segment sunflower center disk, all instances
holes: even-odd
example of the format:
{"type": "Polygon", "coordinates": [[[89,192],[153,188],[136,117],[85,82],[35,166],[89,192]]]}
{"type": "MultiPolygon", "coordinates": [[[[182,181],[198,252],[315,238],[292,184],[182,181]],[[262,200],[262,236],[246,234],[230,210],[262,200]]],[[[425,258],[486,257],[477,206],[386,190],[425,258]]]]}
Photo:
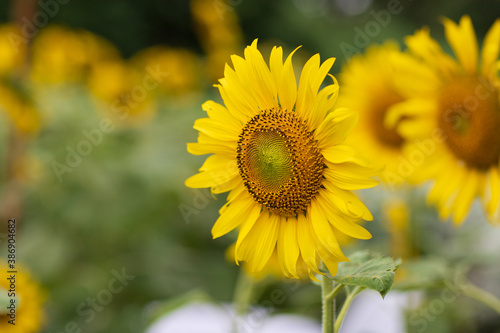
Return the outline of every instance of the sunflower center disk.
{"type": "Polygon", "coordinates": [[[240,135],[237,151],[237,160],[239,171],[245,186],[254,199],[271,212],[284,216],[291,217],[305,211],[311,200],[318,192],[321,185],[322,173],[324,166],[323,159],[312,133],[308,131],[307,124],[296,117],[294,113],[279,109],[272,109],[262,111],[247,122],[240,135]]]}
{"type": "Polygon", "coordinates": [[[446,143],[455,156],[463,161],[470,167],[485,170],[494,165],[498,165],[500,157],[500,111],[498,90],[491,86],[487,81],[475,79],[465,79],[449,85],[441,91],[439,102],[440,111],[438,120],[438,124],[446,136],[446,143]]]}

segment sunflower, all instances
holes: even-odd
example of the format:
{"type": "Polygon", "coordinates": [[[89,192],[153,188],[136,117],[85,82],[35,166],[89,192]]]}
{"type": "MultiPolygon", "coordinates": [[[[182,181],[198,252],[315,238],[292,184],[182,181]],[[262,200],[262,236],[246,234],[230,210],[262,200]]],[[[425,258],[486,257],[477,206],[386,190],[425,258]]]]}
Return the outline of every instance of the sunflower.
{"type": "Polygon", "coordinates": [[[144,87],[142,74],[128,63],[121,59],[119,60],[97,62],[93,64],[87,80],[87,84],[91,93],[95,97],[98,104],[102,103],[105,110],[109,112],[108,115],[115,117],[116,123],[129,125],[142,123],[149,120],[153,117],[155,109],[155,103],[151,92],[144,87]]]}
{"type": "MultiPolygon", "coordinates": [[[[30,278],[29,274],[25,271],[18,270],[15,274],[16,311],[15,322],[15,326],[8,321],[12,319],[6,309],[2,307],[0,311],[0,332],[19,333],[33,333],[41,331],[45,319],[42,306],[44,299],[43,293],[39,285],[30,278]]],[[[4,272],[0,281],[0,291],[3,295],[7,296],[10,286],[9,273],[5,273],[9,271],[4,261],[0,266],[1,271],[4,272]]]]}
{"type": "Polygon", "coordinates": [[[414,88],[413,97],[391,109],[386,119],[388,125],[397,126],[398,133],[412,144],[407,149],[413,156],[414,175],[413,179],[419,183],[429,179],[434,181],[432,188],[428,195],[428,201],[437,206],[441,218],[446,219],[451,216],[454,223],[459,224],[465,219],[471,205],[476,198],[480,199],[490,220],[499,220],[500,177],[499,173],[500,151],[500,105],[499,101],[500,83],[498,75],[498,58],[500,46],[500,20],[496,20],[485,38],[479,60],[478,45],[470,16],[463,16],[458,24],[448,19],[443,20],[446,38],[454,52],[456,59],[445,53],[436,41],[430,37],[428,28],[424,28],[406,39],[409,51],[427,67],[425,75],[416,75],[412,77],[400,77],[401,86],[407,85],[414,88]]]}
{"type": "Polygon", "coordinates": [[[30,76],[35,83],[46,84],[55,84],[80,82],[86,79],[89,70],[95,62],[113,61],[119,59],[119,52],[110,42],[85,30],[76,31],[62,26],[52,25],[41,30],[39,34],[34,38],[31,50],[31,55],[32,63],[30,76]]]}
{"type": "Polygon", "coordinates": [[[0,26],[0,77],[11,76],[15,71],[19,71],[23,66],[26,59],[27,47],[26,41],[23,37],[21,29],[13,24],[4,24],[0,26]]]}
{"type": "Polygon", "coordinates": [[[237,262],[244,261],[251,272],[261,271],[276,250],[280,268],[286,277],[297,278],[318,273],[318,264],[321,259],[332,274],[336,274],[338,262],[348,260],[340,248],[335,233],[341,232],[358,239],[369,239],[371,234],[356,222],[360,219],[371,220],[372,216],[366,207],[350,190],[373,187],[378,183],[370,178],[375,173],[356,154],[354,149],[343,143],[357,121],[357,114],[346,109],[333,109],[339,87],[334,77],[330,76],[334,83],[319,89],[336,59],[330,58],[320,65],[319,54],[314,55],[305,64],[301,74],[298,89],[292,63],[293,51],[283,64],[283,52],[281,47],[272,48],[268,67],[259,50],[256,40],[244,50],[244,58],[235,55],[231,56],[234,69],[226,65],[223,77],[217,85],[225,106],[209,100],[201,106],[209,115],[195,122],[194,128],[199,131],[198,143],[188,143],[188,151],[194,155],[213,154],[207,158],[199,173],[186,180],[186,186],[194,188],[210,187],[214,194],[230,191],[212,231],[213,238],[217,238],[239,227],[234,256],[237,262]]]}
{"type": "Polygon", "coordinates": [[[17,86],[8,80],[0,81],[0,112],[4,112],[9,118],[16,129],[22,134],[29,137],[37,133],[40,126],[40,115],[38,109],[35,107],[34,102],[22,86],[17,86]]]}
{"type": "Polygon", "coordinates": [[[164,72],[168,72],[168,78],[159,82],[158,89],[154,89],[153,92],[163,94],[179,96],[191,92],[198,90],[200,85],[200,81],[201,63],[197,56],[189,50],[180,48],[173,48],[162,46],[153,46],[139,52],[133,57],[131,63],[137,70],[142,71],[152,68],[160,68],[164,72]]]}
{"type": "Polygon", "coordinates": [[[206,54],[206,73],[209,79],[215,81],[222,75],[223,66],[229,59],[228,55],[241,49],[242,43],[242,33],[235,10],[233,10],[234,3],[226,0],[220,0],[216,1],[210,0],[191,0],[190,3],[192,18],[195,30],[201,45],[206,54]]]}
{"type": "Polygon", "coordinates": [[[398,134],[394,128],[386,126],[385,118],[390,108],[405,100],[407,96],[398,83],[399,78],[408,74],[408,69],[421,66],[414,58],[400,51],[398,45],[393,42],[387,42],[383,45],[374,45],[367,49],[366,53],[354,56],[342,69],[339,79],[342,88],[337,105],[358,111],[360,115],[360,119],[351,136],[346,141],[351,144],[368,160],[373,162],[376,167],[382,169],[381,177],[385,184],[389,186],[399,185],[403,183],[407,175],[403,168],[405,164],[404,147],[405,140],[398,134]]]}

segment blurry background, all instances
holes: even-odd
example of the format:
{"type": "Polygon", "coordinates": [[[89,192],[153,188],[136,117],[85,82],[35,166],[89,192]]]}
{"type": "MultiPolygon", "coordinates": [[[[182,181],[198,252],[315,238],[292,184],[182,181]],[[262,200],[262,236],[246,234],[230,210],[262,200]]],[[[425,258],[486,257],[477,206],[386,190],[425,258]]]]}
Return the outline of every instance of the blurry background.
{"type": "MultiPolygon", "coordinates": [[[[210,230],[225,199],[225,194],[213,199],[208,190],[194,190],[184,187],[184,180],[196,172],[205,158],[187,154],[186,143],[196,141],[197,133],[192,127],[196,118],[205,117],[200,105],[208,99],[221,100],[214,85],[221,76],[230,54],[242,54],[243,48],[257,38],[266,58],[272,45],[283,45],[286,53],[303,44],[294,59],[298,69],[310,55],[320,52],[322,59],[335,56],[334,75],[353,53],[360,52],[369,44],[392,39],[402,43],[403,37],[428,24],[434,37],[443,42],[443,30],[438,19],[444,15],[456,21],[464,14],[470,14],[480,40],[500,12],[499,1],[458,1],[284,0],[280,1],[212,0],[5,1],[0,2],[0,39],[0,217],[4,221],[14,216],[18,222],[17,241],[18,261],[45,290],[45,323],[40,332],[63,332],[68,322],[74,322],[84,332],[143,332],[153,319],[189,298],[205,297],[217,302],[231,302],[239,268],[225,258],[225,250],[234,240],[234,235],[212,240],[210,230]],[[400,11],[370,36],[362,37],[366,25],[390,5],[400,11]],[[109,282],[124,271],[129,277],[120,292],[114,292],[109,282]]],[[[431,255],[437,258],[436,268],[466,258],[474,263],[470,279],[499,295],[499,249],[491,230],[479,211],[474,211],[461,229],[438,223],[435,211],[425,206],[424,191],[409,189],[400,194],[381,188],[361,193],[376,219],[366,224],[374,239],[347,245],[346,254],[364,248],[407,258],[431,255]],[[411,223],[412,232],[398,226],[411,223]]],[[[490,309],[461,297],[433,319],[424,332],[500,332],[500,321],[490,309]]],[[[293,284],[268,277],[261,285],[260,295],[252,304],[265,306],[272,290],[281,290],[285,297],[274,305],[274,312],[300,313],[320,320],[319,288],[312,283],[293,284]]],[[[6,260],[7,227],[2,227],[0,256],[6,260]]],[[[408,326],[408,332],[416,332],[420,326],[408,326]]]]}

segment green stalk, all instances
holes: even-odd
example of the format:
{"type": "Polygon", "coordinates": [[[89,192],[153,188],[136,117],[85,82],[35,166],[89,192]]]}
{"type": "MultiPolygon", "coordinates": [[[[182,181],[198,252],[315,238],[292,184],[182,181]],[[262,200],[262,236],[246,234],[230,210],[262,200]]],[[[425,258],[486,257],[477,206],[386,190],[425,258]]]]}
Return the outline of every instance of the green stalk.
{"type": "Polygon", "coordinates": [[[233,302],[236,311],[238,315],[242,315],[246,313],[248,309],[254,295],[255,286],[254,279],[247,274],[242,268],[240,270],[236,284],[233,298],[233,302]]]}
{"type": "MultiPolygon", "coordinates": [[[[334,290],[334,282],[325,276],[322,276],[322,321],[323,333],[334,333],[335,311],[335,299],[333,294],[334,290]]],[[[322,267],[326,269],[324,263],[322,267]]]]}
{"type": "Polygon", "coordinates": [[[345,286],[344,284],[338,284],[333,290],[330,294],[329,294],[324,297],[328,300],[334,299],[335,297],[345,286]]]}
{"type": "Polygon", "coordinates": [[[361,291],[365,289],[364,287],[359,287],[359,286],[354,288],[354,290],[350,293],[348,295],[339,313],[339,315],[336,322],[335,323],[334,329],[334,333],[338,333],[343,320],[348,309],[350,305],[354,299],[361,291]]]}
{"type": "Polygon", "coordinates": [[[465,295],[473,299],[486,305],[495,311],[500,315],[500,299],[499,299],[493,295],[486,291],[470,283],[466,283],[457,286],[463,293],[465,295]]]}

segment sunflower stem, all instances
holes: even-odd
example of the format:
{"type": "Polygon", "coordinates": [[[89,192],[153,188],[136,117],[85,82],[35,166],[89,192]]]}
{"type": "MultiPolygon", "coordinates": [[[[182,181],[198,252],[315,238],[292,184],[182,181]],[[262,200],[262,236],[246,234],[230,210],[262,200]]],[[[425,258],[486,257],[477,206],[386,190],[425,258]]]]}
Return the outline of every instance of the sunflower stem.
{"type": "Polygon", "coordinates": [[[334,328],[334,333],[338,333],[341,326],[343,320],[346,314],[349,307],[354,299],[359,293],[365,289],[364,287],[359,287],[359,286],[354,288],[354,290],[350,293],[348,295],[344,303],[343,304],[338,317],[335,323],[334,328]]]}
{"type": "Polygon", "coordinates": [[[500,299],[488,292],[468,282],[457,286],[463,293],[465,295],[473,299],[486,305],[495,311],[500,315],[500,299]]]}
{"type": "MultiPolygon", "coordinates": [[[[322,276],[322,321],[323,333],[334,333],[335,313],[335,294],[333,294],[335,291],[334,284],[333,280],[330,279],[325,276],[322,276]]],[[[323,268],[326,269],[325,265],[322,264],[323,268]]]]}
{"type": "Polygon", "coordinates": [[[246,273],[242,268],[240,270],[236,284],[233,298],[233,302],[237,314],[242,315],[246,313],[254,295],[255,285],[253,278],[246,273]]]}
{"type": "Polygon", "coordinates": [[[330,300],[335,298],[335,296],[346,286],[343,284],[339,284],[333,289],[331,293],[325,296],[327,300],[330,300]]]}

